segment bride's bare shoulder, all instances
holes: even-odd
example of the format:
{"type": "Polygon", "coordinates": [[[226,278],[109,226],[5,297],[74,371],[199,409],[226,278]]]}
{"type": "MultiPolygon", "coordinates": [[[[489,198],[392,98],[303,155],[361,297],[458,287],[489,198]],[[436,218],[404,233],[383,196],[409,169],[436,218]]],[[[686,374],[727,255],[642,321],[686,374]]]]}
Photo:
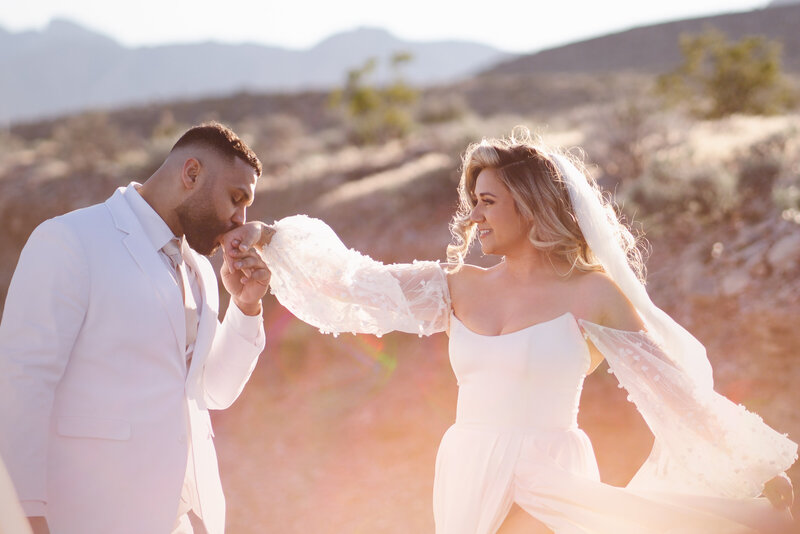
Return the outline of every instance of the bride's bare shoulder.
{"type": "Polygon", "coordinates": [[[600,299],[604,297],[612,297],[617,293],[621,294],[621,290],[609,275],[601,271],[581,272],[575,276],[577,288],[588,297],[595,299],[600,299]]]}
{"type": "Polygon", "coordinates": [[[599,324],[616,329],[638,331],[643,325],[635,307],[620,288],[610,276],[604,272],[594,271],[581,274],[577,281],[582,298],[592,303],[593,314],[599,324]]]}
{"type": "Polygon", "coordinates": [[[493,272],[494,267],[486,268],[468,264],[464,264],[457,269],[448,272],[447,279],[451,295],[457,295],[463,292],[467,292],[474,291],[476,285],[479,285],[489,274],[493,272]]]}
{"type": "Polygon", "coordinates": [[[481,279],[493,271],[496,267],[485,268],[469,264],[464,264],[456,268],[450,269],[448,272],[448,278],[451,283],[456,283],[460,284],[473,282],[481,279]]]}

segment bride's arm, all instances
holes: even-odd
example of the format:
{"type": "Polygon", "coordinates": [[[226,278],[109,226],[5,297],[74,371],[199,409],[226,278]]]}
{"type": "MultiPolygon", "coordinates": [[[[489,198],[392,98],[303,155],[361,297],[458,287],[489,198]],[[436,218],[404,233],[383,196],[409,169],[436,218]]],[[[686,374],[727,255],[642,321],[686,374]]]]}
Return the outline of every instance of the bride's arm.
{"type": "Polygon", "coordinates": [[[394,330],[426,335],[447,329],[450,310],[450,299],[444,270],[438,263],[417,261],[410,264],[385,265],[346,247],[324,222],[304,216],[293,216],[278,221],[271,230],[262,223],[249,223],[227,234],[222,240],[227,254],[237,255],[236,249],[258,245],[259,241],[270,243],[261,251],[272,274],[271,290],[283,305],[299,318],[327,332],[359,332],[379,335],[394,330]]]}
{"type": "MultiPolygon", "coordinates": [[[[581,318],[589,322],[618,330],[639,331],[644,329],[644,324],[635,307],[611,278],[605,272],[591,272],[580,276],[578,290],[586,306],[580,313],[581,318]]],[[[587,344],[590,352],[591,360],[589,374],[593,372],[605,359],[603,354],[588,337],[587,344]]]]}
{"type": "Polygon", "coordinates": [[[595,303],[593,317],[579,321],[591,349],[608,360],[610,372],[615,374],[655,435],[657,445],[644,467],[632,483],[647,486],[654,484],[672,486],[689,483],[693,490],[731,495],[756,494],[763,480],[763,494],[775,506],[781,508],[791,505],[793,498],[791,480],[776,467],[783,464],[786,468],[792,463],[796,446],[763,423],[760,418],[710,389],[705,390],[695,383],[646,328],[636,309],[610,277],[602,273],[592,273],[583,278],[581,291],[587,300],[595,303]]]}
{"type": "Polygon", "coordinates": [[[602,273],[591,273],[583,278],[582,296],[596,304],[592,309],[594,314],[579,321],[589,345],[609,362],[610,369],[625,388],[655,435],[657,442],[654,454],[633,482],[647,485],[657,478],[672,484],[685,484],[684,477],[691,478],[695,490],[732,495],[756,494],[762,481],[764,495],[777,507],[789,506],[793,499],[791,483],[779,467],[787,468],[793,461],[796,445],[767,426],[759,418],[710,389],[701,387],[670,355],[657,340],[657,336],[646,331],[646,326],[633,305],[610,278],[602,273]]]}
{"type": "Polygon", "coordinates": [[[791,501],[791,486],[782,474],[797,459],[797,445],[765,424],[759,416],[732,402],[708,386],[694,380],[662,345],[655,335],[644,330],[636,331],[620,330],[579,320],[587,338],[603,353],[610,367],[647,423],[656,438],[653,453],[630,484],[647,489],[677,490],[684,492],[738,498],[753,497],[763,493],[774,504],[784,506],[791,501]]]}

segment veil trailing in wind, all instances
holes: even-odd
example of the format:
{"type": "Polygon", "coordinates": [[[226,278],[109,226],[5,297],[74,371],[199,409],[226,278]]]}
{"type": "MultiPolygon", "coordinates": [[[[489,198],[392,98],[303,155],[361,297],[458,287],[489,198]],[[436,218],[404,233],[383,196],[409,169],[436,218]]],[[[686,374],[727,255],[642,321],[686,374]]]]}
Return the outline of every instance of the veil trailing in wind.
{"type": "Polygon", "coordinates": [[[636,308],[640,316],[647,326],[648,333],[656,339],[675,364],[679,366],[699,388],[713,388],[712,370],[704,347],[699,341],[652,302],[645,288],[631,268],[617,236],[616,215],[610,206],[605,206],[600,200],[598,191],[590,186],[585,176],[567,157],[560,155],[550,156],[557,165],[568,191],[579,226],[589,247],[601,263],[605,271],[615,282],[636,308]]]}
{"type": "Polygon", "coordinates": [[[630,486],[656,490],[675,491],[725,497],[745,498],[760,495],[765,482],[790,467],[797,458],[797,445],[762,422],[760,417],[713,391],[712,370],[703,345],[652,302],[644,287],[631,268],[617,235],[616,214],[601,202],[598,191],[590,185],[583,173],[564,155],[552,155],[569,193],[575,216],[588,245],[605,270],[635,307],[646,327],[646,332],[625,332],[578,320],[586,335],[603,354],[620,382],[656,437],[650,456],[631,482],[630,486]]]}

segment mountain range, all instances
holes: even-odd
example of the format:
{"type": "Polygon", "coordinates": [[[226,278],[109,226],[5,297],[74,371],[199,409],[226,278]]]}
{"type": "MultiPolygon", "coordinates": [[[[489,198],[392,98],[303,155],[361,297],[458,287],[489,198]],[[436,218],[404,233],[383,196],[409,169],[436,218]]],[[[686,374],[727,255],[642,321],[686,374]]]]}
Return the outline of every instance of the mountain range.
{"type": "Polygon", "coordinates": [[[129,48],[104,35],[86,29],[70,21],[55,18],[44,30],[12,33],[0,28],[0,85],[0,121],[9,122],[46,117],[89,108],[109,108],[146,102],[227,94],[237,91],[287,91],[330,88],[342,83],[348,70],[359,67],[370,57],[379,59],[373,78],[378,84],[392,77],[388,59],[397,52],[409,52],[414,59],[401,67],[406,81],[420,85],[444,83],[470,75],[512,56],[489,46],[465,41],[419,42],[404,41],[381,29],[361,28],[329,37],[310,49],[295,50],[265,45],[205,43],[129,48]]]}
{"type": "Polygon", "coordinates": [[[342,83],[348,70],[359,67],[371,56],[380,60],[372,79],[379,84],[392,78],[388,59],[397,52],[410,52],[414,60],[402,66],[404,79],[416,85],[439,85],[480,74],[485,76],[548,73],[664,72],[680,63],[679,36],[715,28],[735,40],[747,35],[761,35],[781,43],[784,69],[800,74],[800,0],[775,0],[764,9],[663,23],[628,30],[522,56],[512,55],[482,44],[461,41],[421,42],[404,41],[381,29],[361,28],[329,37],[307,51],[252,44],[231,45],[212,42],[205,43],[129,48],[106,36],[61,19],[54,20],[43,30],[12,33],[0,28],[0,115],[0,123],[16,123],[88,109],[113,108],[157,101],[163,102],[242,93],[286,92],[331,88],[342,83]]]}
{"type": "Polygon", "coordinates": [[[800,0],[775,0],[767,8],[747,12],[727,14],[669,22],[636,28],[571,44],[508,60],[489,69],[488,74],[554,73],[558,72],[593,73],[627,71],[651,73],[660,73],[675,67],[681,60],[679,41],[682,35],[700,33],[710,28],[723,32],[729,39],[736,40],[752,35],[761,35],[782,44],[782,63],[785,70],[800,74],[800,0]]]}

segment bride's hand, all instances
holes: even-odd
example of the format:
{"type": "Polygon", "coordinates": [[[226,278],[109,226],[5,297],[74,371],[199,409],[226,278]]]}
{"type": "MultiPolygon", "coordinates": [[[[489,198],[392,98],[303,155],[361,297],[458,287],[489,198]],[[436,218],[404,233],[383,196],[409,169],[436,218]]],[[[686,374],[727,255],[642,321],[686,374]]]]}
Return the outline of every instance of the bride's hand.
{"type": "MultiPolygon", "coordinates": [[[[247,223],[232,230],[220,237],[220,243],[222,246],[225,258],[226,264],[238,261],[244,261],[249,254],[250,250],[254,247],[256,253],[263,258],[261,249],[269,243],[275,232],[274,228],[259,221],[253,221],[247,223]]],[[[244,276],[248,278],[253,275],[253,270],[245,267],[240,270],[244,276]]]]}
{"type": "Polygon", "coordinates": [[[781,474],[766,482],[764,486],[763,495],[768,498],[772,505],[779,509],[790,507],[793,502],[793,489],[791,481],[785,473],[781,474]]]}
{"type": "Polygon", "coordinates": [[[251,247],[255,246],[261,248],[269,244],[275,232],[274,228],[259,221],[249,222],[230,231],[221,237],[221,243],[226,254],[233,258],[239,257],[248,251],[251,247]]]}

